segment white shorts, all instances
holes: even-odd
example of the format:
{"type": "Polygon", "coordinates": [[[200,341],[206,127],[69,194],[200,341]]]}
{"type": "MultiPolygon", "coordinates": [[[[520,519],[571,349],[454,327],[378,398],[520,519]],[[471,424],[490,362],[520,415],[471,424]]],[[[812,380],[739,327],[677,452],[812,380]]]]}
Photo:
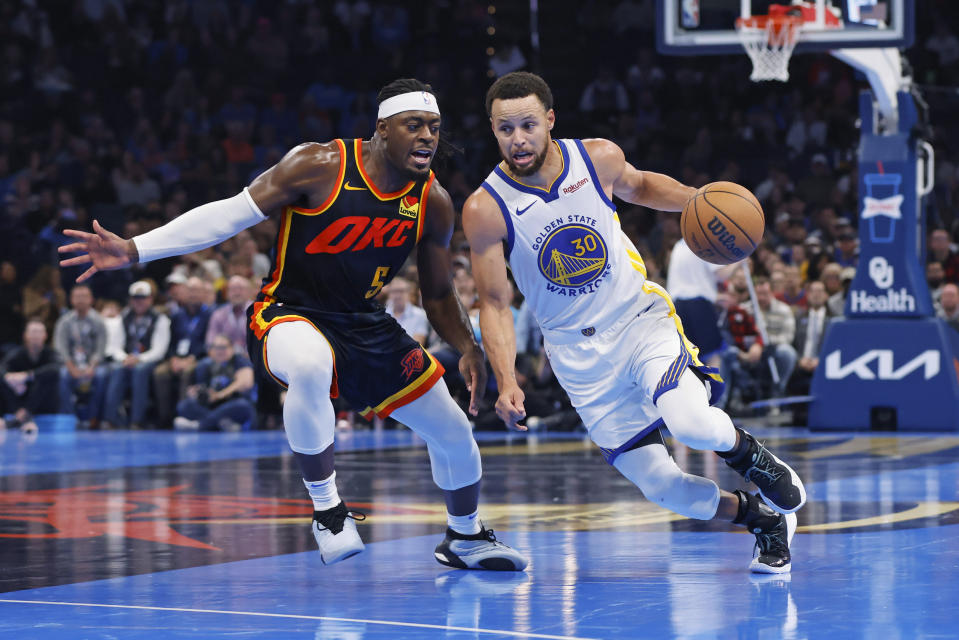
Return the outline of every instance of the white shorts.
{"type": "Polygon", "coordinates": [[[544,344],[554,372],[586,426],[591,439],[603,449],[615,449],[655,427],[662,425],[661,415],[655,403],[661,393],[675,387],[681,374],[689,367],[699,370],[711,386],[711,400],[719,399],[722,381],[716,370],[705,366],[698,358],[698,349],[684,337],[681,324],[668,297],[664,294],[654,296],[650,306],[638,314],[625,317],[606,330],[578,343],[561,345],[544,344]]]}

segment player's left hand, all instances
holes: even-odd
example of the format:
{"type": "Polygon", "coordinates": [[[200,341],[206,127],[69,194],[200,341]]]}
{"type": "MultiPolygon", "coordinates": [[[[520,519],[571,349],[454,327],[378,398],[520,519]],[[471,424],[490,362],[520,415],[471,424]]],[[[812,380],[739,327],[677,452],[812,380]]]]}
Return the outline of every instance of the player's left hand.
{"type": "Polygon", "coordinates": [[[470,391],[470,400],[469,413],[474,416],[478,415],[479,403],[485,392],[487,381],[487,374],[485,364],[485,357],[481,349],[477,347],[463,354],[458,363],[460,372],[466,383],[467,390],[470,391]]]}

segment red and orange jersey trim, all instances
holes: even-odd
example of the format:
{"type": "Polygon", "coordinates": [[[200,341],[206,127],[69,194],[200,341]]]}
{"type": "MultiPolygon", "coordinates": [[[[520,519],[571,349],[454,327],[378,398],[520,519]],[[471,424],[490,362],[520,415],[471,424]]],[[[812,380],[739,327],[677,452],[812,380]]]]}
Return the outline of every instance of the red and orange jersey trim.
{"type": "Polygon", "coordinates": [[[272,273],[271,280],[260,289],[266,296],[272,296],[280,282],[285,265],[286,257],[286,249],[288,244],[293,215],[292,217],[292,208],[288,207],[283,210],[279,229],[276,249],[274,269],[272,273]]]}
{"type": "Polygon", "coordinates": [[[426,351],[431,364],[418,378],[399,391],[393,394],[374,407],[368,407],[359,413],[369,421],[375,415],[381,418],[388,417],[395,409],[408,404],[419,398],[432,388],[445,372],[445,368],[426,351]]]}
{"type": "Polygon", "coordinates": [[[256,336],[261,342],[262,361],[267,372],[282,388],[287,389],[288,385],[273,373],[269,365],[267,351],[268,332],[270,328],[285,322],[298,321],[304,321],[312,326],[328,345],[333,361],[333,372],[330,389],[330,397],[335,398],[339,397],[338,386],[338,378],[335,352],[326,337],[313,322],[301,315],[294,314],[279,316],[268,322],[263,321],[262,313],[274,301],[269,300],[255,303],[250,325],[256,336]]]}
{"type": "Polygon", "coordinates": [[[384,193],[379,190],[368,175],[364,167],[362,157],[362,140],[357,137],[354,141],[354,153],[358,170],[362,178],[371,192],[381,201],[387,201],[401,197],[411,190],[415,183],[411,181],[398,191],[391,193],[384,193]]]}
{"type": "Polygon", "coordinates": [[[422,236],[424,225],[425,227],[425,216],[429,193],[435,178],[433,171],[431,170],[428,178],[423,187],[421,194],[418,219],[417,218],[416,241],[418,244],[422,236]]]}
{"type": "Polygon", "coordinates": [[[310,216],[322,214],[336,201],[342,188],[346,167],[346,147],[343,139],[336,139],[340,154],[340,164],[338,174],[334,186],[330,195],[318,207],[310,209],[308,208],[288,207],[289,210],[298,214],[306,215],[310,216]]]}

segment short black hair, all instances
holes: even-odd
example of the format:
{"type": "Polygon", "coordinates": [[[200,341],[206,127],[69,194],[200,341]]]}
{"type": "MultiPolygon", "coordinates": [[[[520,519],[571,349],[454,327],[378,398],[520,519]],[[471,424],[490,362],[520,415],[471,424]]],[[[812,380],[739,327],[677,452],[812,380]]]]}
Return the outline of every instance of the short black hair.
{"type": "Polygon", "coordinates": [[[494,100],[499,99],[512,99],[521,98],[531,95],[535,95],[543,105],[546,111],[553,109],[553,96],[551,90],[543,78],[533,73],[522,71],[515,71],[498,78],[489,89],[486,96],[486,112],[491,117],[491,107],[494,100]]]}
{"type": "MultiPolygon", "coordinates": [[[[377,105],[390,98],[410,92],[426,92],[435,94],[431,85],[414,78],[400,78],[389,83],[380,90],[377,96],[377,105]]],[[[462,154],[463,150],[447,140],[448,134],[441,132],[436,157],[443,162],[455,154],[462,154]]]]}
{"type": "Polygon", "coordinates": [[[377,96],[377,105],[388,99],[405,93],[416,92],[426,92],[433,93],[432,87],[428,84],[414,78],[402,78],[393,81],[383,87],[379,92],[377,96]]]}

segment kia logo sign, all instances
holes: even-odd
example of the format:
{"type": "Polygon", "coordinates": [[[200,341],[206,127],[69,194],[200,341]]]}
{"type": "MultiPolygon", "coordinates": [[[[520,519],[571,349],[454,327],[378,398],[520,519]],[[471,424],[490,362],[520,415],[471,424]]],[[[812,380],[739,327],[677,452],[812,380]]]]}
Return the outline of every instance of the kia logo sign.
{"type": "Polygon", "coordinates": [[[853,375],[865,380],[878,380],[889,381],[900,380],[921,368],[923,372],[924,380],[928,380],[938,375],[941,367],[941,360],[940,351],[933,349],[927,350],[897,368],[894,367],[894,354],[892,350],[884,349],[873,349],[843,365],[840,349],[833,351],[825,358],[825,375],[828,380],[840,380],[853,375]],[[874,361],[879,364],[872,366],[874,361]]]}

